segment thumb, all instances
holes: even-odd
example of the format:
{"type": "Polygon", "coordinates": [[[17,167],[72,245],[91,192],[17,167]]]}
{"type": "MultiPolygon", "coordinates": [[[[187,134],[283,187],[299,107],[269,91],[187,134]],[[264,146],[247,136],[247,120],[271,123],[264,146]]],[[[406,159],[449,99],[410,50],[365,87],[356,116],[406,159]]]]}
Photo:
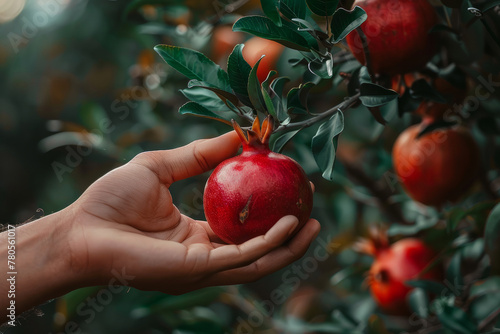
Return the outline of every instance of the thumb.
{"type": "Polygon", "coordinates": [[[195,141],[185,146],[171,150],[167,150],[146,152],[136,157],[137,162],[146,166],[155,172],[159,176],[161,181],[169,185],[177,181],[203,173],[214,168],[220,163],[236,154],[241,143],[239,138],[235,131],[232,131],[223,135],[210,139],[204,139],[195,141]]]}

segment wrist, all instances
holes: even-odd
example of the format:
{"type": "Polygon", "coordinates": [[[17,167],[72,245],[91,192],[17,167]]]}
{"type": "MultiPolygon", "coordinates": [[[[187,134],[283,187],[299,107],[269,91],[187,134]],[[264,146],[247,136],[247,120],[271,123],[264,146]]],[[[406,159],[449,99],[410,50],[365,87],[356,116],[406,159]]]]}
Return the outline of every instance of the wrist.
{"type": "MultiPolygon", "coordinates": [[[[15,292],[14,297],[7,301],[14,300],[17,315],[48,300],[58,297],[80,286],[79,272],[72,266],[71,253],[69,247],[69,237],[72,227],[72,219],[70,210],[65,209],[32,222],[15,228],[10,235],[15,235],[14,240],[15,250],[14,271],[8,264],[8,247],[11,243],[4,231],[0,238],[0,267],[4,276],[0,288],[2,294],[0,300],[5,300],[10,288],[5,283],[7,278],[14,277],[15,285],[15,292]],[[12,271],[16,274],[7,274],[12,271]]],[[[3,302],[0,314],[4,314],[3,302]]]]}

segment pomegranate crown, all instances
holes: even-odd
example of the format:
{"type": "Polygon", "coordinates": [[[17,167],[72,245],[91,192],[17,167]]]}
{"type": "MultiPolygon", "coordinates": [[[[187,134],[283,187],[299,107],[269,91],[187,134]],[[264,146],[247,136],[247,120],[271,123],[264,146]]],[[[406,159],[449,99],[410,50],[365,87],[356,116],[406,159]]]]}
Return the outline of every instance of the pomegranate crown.
{"type": "Polygon", "coordinates": [[[252,146],[253,147],[257,147],[262,146],[268,148],[269,139],[273,131],[273,124],[272,120],[269,115],[262,123],[262,127],[261,127],[259,118],[256,117],[252,125],[251,129],[247,130],[247,136],[238,124],[232,119],[232,124],[234,129],[237,133],[239,137],[242,142],[244,147],[252,146]]]}
{"type": "Polygon", "coordinates": [[[389,242],[386,231],[384,228],[376,226],[370,226],[369,231],[369,238],[362,238],[356,242],[353,246],[353,248],[355,251],[369,255],[376,256],[378,252],[389,247],[389,242]]]}

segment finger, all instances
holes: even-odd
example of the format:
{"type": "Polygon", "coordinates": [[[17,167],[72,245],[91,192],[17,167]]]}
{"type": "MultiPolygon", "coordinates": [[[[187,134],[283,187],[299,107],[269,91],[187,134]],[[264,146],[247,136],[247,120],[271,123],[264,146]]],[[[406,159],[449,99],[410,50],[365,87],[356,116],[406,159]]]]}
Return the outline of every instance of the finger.
{"type": "Polygon", "coordinates": [[[209,239],[212,244],[218,244],[227,245],[224,241],[217,236],[208,223],[209,222],[203,221],[196,221],[196,223],[203,227],[206,232],[209,239]]]}
{"type": "Polygon", "coordinates": [[[214,168],[221,162],[235,155],[237,152],[241,142],[235,130],[218,137],[210,139],[198,140],[179,148],[170,150],[146,152],[146,154],[138,156],[138,160],[145,164],[157,174],[163,182],[170,185],[176,181],[200,174],[214,168]]]}
{"type": "Polygon", "coordinates": [[[314,183],[310,181],[311,188],[313,193],[315,192],[315,187],[314,183]]]}
{"type": "Polygon", "coordinates": [[[316,220],[310,219],[306,224],[295,236],[295,237],[286,244],[268,253],[256,261],[246,266],[240,268],[232,269],[216,273],[206,279],[206,286],[239,284],[252,282],[272,273],[284,267],[301,258],[306,252],[312,242],[317,236],[320,230],[320,223],[316,220]]]}
{"type": "Polygon", "coordinates": [[[215,272],[244,266],[255,261],[269,252],[283,244],[293,232],[298,224],[298,219],[293,216],[285,216],[278,221],[265,235],[259,236],[249,240],[239,245],[227,245],[216,248],[210,251],[208,263],[208,270],[215,272]]]}

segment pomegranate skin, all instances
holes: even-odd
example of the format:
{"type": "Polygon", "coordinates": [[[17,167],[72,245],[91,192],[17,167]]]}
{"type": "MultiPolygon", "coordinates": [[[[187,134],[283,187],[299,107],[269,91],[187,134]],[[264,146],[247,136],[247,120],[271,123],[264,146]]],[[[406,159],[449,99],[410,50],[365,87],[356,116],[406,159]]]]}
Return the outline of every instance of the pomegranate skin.
{"type": "Polygon", "coordinates": [[[375,256],[375,260],[370,269],[370,290],[377,304],[387,313],[395,315],[407,315],[411,313],[407,299],[407,295],[413,288],[405,284],[406,281],[417,279],[423,279],[439,281],[443,276],[442,269],[439,265],[434,266],[424,273],[420,273],[435,259],[435,252],[418,239],[408,238],[398,241],[389,247],[378,250],[375,256]]]}
{"type": "MultiPolygon", "coordinates": [[[[368,16],[367,20],[360,27],[366,36],[371,62],[372,71],[377,74],[391,75],[404,73],[419,69],[425,65],[437,51],[437,39],[428,31],[439,22],[438,17],[432,5],[426,0],[357,0],[354,5],[359,6],[365,10],[368,16]]],[[[351,50],[360,63],[365,64],[365,56],[362,41],[357,31],[354,31],[347,36],[346,40],[351,50]]]]}
{"type": "Polygon", "coordinates": [[[227,243],[240,244],[254,237],[265,234],[279,219],[286,215],[294,215],[300,220],[296,231],[307,222],[312,211],[313,195],[309,181],[303,169],[293,160],[283,155],[270,151],[266,145],[244,145],[243,151],[240,155],[222,162],[214,171],[209,178],[206,185],[204,195],[204,206],[206,218],[214,233],[227,243]]]}
{"type": "Polygon", "coordinates": [[[416,138],[424,123],[420,125],[414,125],[403,131],[396,141],[393,148],[393,162],[396,173],[400,181],[407,192],[413,199],[427,205],[434,206],[440,206],[448,201],[456,201],[472,184],[477,176],[479,165],[479,150],[469,131],[462,127],[454,127],[435,130],[420,137],[416,138]]]}

